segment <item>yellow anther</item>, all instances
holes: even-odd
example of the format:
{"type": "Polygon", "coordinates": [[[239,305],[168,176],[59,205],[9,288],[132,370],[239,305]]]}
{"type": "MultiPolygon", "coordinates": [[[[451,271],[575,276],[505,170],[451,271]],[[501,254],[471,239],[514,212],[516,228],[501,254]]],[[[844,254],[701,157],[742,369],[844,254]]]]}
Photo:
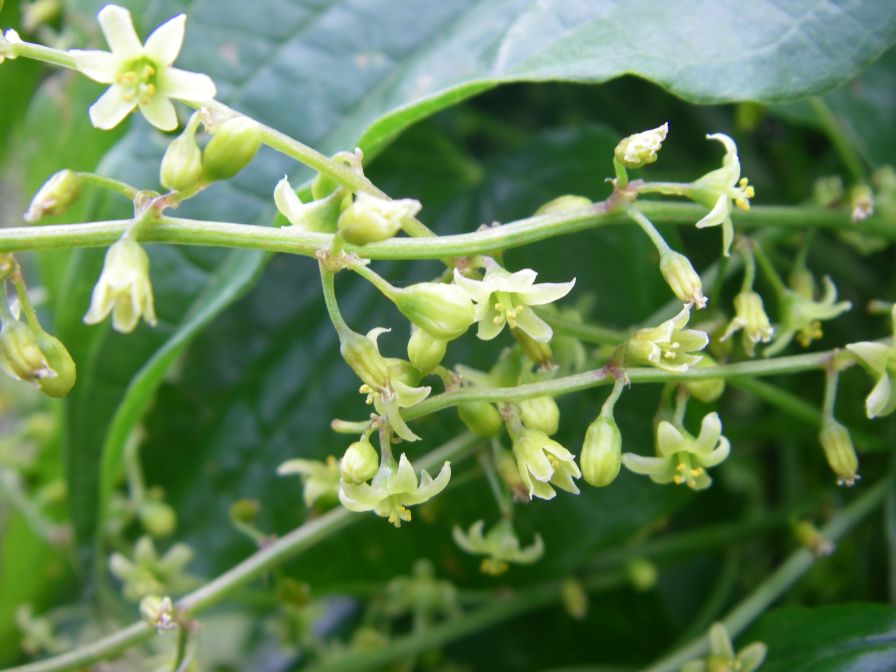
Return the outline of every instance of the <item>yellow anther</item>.
{"type": "Polygon", "coordinates": [[[144,68],[142,72],[142,77],[144,80],[149,78],[153,76],[156,72],[155,68],[147,64],[144,68]]]}
{"type": "Polygon", "coordinates": [[[704,471],[703,468],[692,468],[690,471],[691,476],[696,477],[698,477],[703,474],[704,471]]]}
{"type": "Polygon", "coordinates": [[[685,478],[680,475],[675,475],[673,478],[673,482],[677,485],[681,485],[685,482],[685,478]]]}
{"type": "Polygon", "coordinates": [[[676,468],[677,471],[681,472],[685,470],[686,469],[686,465],[683,463],[679,463],[676,468]]]}
{"type": "Polygon", "coordinates": [[[143,86],[142,91],[145,95],[150,97],[154,95],[156,91],[155,85],[150,83],[143,86]]]}

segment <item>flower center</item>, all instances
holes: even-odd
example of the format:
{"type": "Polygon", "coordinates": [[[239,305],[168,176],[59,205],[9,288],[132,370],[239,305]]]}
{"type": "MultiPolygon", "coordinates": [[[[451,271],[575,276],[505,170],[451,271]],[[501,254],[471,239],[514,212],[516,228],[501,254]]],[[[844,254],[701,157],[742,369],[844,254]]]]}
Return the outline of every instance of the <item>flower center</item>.
{"type": "Polygon", "coordinates": [[[743,210],[750,210],[749,200],[755,196],[755,190],[753,186],[749,185],[747,177],[744,177],[739,180],[736,187],[732,187],[732,197],[736,206],[743,210]]]}
{"type": "Polygon", "coordinates": [[[525,306],[520,306],[514,307],[512,294],[504,292],[497,292],[495,296],[494,308],[497,313],[493,319],[495,325],[500,325],[506,322],[511,328],[515,328],[517,323],[517,318],[523,310],[525,306]]]}
{"type": "Polygon", "coordinates": [[[147,106],[157,91],[157,81],[158,67],[155,62],[145,57],[141,57],[125,65],[116,77],[115,83],[124,89],[123,99],[128,102],[135,102],[147,106]]]}
{"type": "Polygon", "coordinates": [[[673,482],[677,485],[687,484],[690,487],[695,487],[696,481],[705,471],[701,466],[694,467],[691,457],[689,453],[684,452],[677,455],[678,463],[676,470],[677,473],[673,476],[673,482]]]}

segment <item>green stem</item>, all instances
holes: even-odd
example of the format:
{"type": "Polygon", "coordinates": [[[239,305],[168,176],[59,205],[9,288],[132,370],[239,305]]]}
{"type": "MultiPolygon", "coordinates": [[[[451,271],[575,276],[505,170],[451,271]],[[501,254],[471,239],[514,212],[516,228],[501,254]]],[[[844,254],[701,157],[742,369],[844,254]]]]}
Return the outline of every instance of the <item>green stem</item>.
{"type": "Polygon", "coordinates": [[[399,290],[370,268],[364,262],[354,261],[348,261],[347,267],[365,279],[380,291],[385,297],[394,302],[397,294],[399,290]]]}
{"type": "Polygon", "coordinates": [[[326,269],[323,263],[320,263],[320,271],[323,294],[327,311],[337,333],[341,336],[352,331],[343,318],[339,309],[335,293],[334,278],[334,273],[326,269]]]}
{"type": "Polygon", "coordinates": [[[140,190],[125,183],[115,179],[88,172],[77,172],[75,175],[81,183],[95,186],[112,191],[119,194],[133,202],[140,190]]]}
{"type": "Polygon", "coordinates": [[[650,194],[652,193],[670,196],[689,197],[692,190],[691,183],[665,182],[645,182],[637,185],[636,190],[639,194],[650,194]]]}
{"type": "Polygon", "coordinates": [[[661,256],[669,252],[671,248],[650,220],[641,212],[637,208],[633,207],[626,210],[626,214],[637,223],[652,241],[661,256]]]}
{"type": "Polygon", "coordinates": [[[618,345],[626,341],[630,334],[627,330],[615,329],[582,322],[551,311],[535,309],[535,312],[551,326],[557,334],[574,337],[586,342],[602,345],[606,344],[613,345],[618,345]]]}
{"type": "Polygon", "coordinates": [[[766,278],[771,285],[778,301],[782,301],[787,294],[788,290],[776,269],[762,247],[753,240],[753,251],[755,259],[766,278]]]}
{"type": "MultiPolygon", "coordinates": [[[[794,553],[744,600],[728,613],[722,621],[733,639],[741,632],[794,584],[807,571],[814,565],[815,558],[808,550],[800,549],[794,553]]],[[[891,486],[890,479],[884,479],[858,498],[821,530],[822,536],[835,542],[882,503],[891,486]]],[[[677,672],[685,662],[702,657],[709,648],[706,636],[702,636],[650,666],[645,672],[677,672]]]]}
{"type": "Polygon", "coordinates": [[[827,367],[826,371],[823,406],[822,404],[823,421],[834,420],[834,409],[839,378],[839,372],[834,365],[827,367]]]}
{"type": "Polygon", "coordinates": [[[26,42],[9,44],[8,53],[14,57],[22,57],[40,61],[71,69],[77,69],[74,60],[67,52],[38,44],[26,42]]]}
{"type": "Polygon", "coordinates": [[[844,165],[848,170],[854,181],[859,182],[865,180],[865,173],[861,159],[846,136],[843,128],[831,109],[822,98],[814,97],[809,99],[810,104],[817,115],[825,131],[844,165]]]}

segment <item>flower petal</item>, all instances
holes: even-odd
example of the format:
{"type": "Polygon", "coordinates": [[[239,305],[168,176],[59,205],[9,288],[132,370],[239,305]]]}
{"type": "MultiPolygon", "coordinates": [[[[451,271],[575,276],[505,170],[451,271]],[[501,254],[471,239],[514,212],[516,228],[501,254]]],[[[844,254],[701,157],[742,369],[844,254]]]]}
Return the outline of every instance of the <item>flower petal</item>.
{"type": "Polygon", "coordinates": [[[489,270],[485,276],[485,282],[491,283],[496,291],[511,293],[522,293],[529,290],[533,285],[537,276],[537,272],[531,269],[523,269],[516,272],[510,273],[500,267],[495,270],[489,270]]]}
{"type": "Polygon", "coordinates": [[[143,48],[134,28],[130,12],[125,8],[115,5],[106,5],[100,11],[97,17],[106,40],[113,54],[120,60],[127,60],[140,56],[143,48]]]}
{"type": "Polygon", "coordinates": [[[106,130],[116,127],[136,106],[136,101],[125,101],[125,90],[114,84],[98,99],[89,107],[89,116],[92,124],[97,128],[106,130]]]}
{"type": "Polygon", "coordinates": [[[163,24],[157,27],[147,39],[143,48],[146,55],[165,65],[171,65],[177,57],[181,49],[184,38],[186,15],[182,13],[172,18],[163,24]]]}
{"type": "Polygon", "coordinates": [[[725,219],[729,216],[730,204],[729,198],[727,194],[722,194],[716,201],[709,213],[696,223],[696,228],[704,228],[719,225],[723,223],[725,219]]]}
{"type": "Polygon", "coordinates": [[[410,497],[406,497],[404,501],[408,505],[420,504],[436,496],[444,490],[450,479],[451,475],[450,462],[446,461],[436,478],[434,479],[424,470],[421,474],[421,482],[415,494],[410,497]]]}
{"type": "Polygon", "coordinates": [[[875,342],[859,342],[846,345],[847,349],[862,360],[869,368],[878,373],[882,373],[886,369],[889,358],[893,352],[893,348],[884,344],[875,342]]]}
{"type": "Polygon", "coordinates": [[[389,481],[388,486],[390,494],[399,494],[414,493],[417,489],[417,477],[412,465],[404,453],[402,453],[399,459],[399,464],[396,472],[389,481]]]}
{"type": "Polygon", "coordinates": [[[176,129],[178,124],[177,115],[173,103],[163,95],[155,94],[145,103],[141,102],[139,105],[141,111],[148,122],[157,128],[164,131],[170,131],[176,129]]]}
{"type": "Polygon", "coordinates": [[[456,268],[454,271],[454,282],[464,290],[474,302],[481,303],[485,303],[493,292],[492,286],[483,281],[471,279],[464,276],[456,268]]]}
{"type": "Polygon", "coordinates": [[[730,453],[730,443],[726,437],[720,437],[719,443],[717,448],[699,458],[699,463],[705,468],[710,468],[716,466],[726,460],[730,453]]]}
{"type": "Polygon", "coordinates": [[[544,283],[536,284],[525,290],[516,292],[522,297],[525,304],[530,305],[542,305],[550,303],[564,297],[571,291],[575,284],[575,279],[564,283],[544,283]]]}
{"type": "Polygon", "coordinates": [[[415,387],[411,387],[398,380],[393,380],[391,384],[396,394],[398,404],[399,408],[407,408],[413,406],[427,398],[431,391],[431,387],[427,386],[415,387]]]}
{"type": "Polygon", "coordinates": [[[365,512],[371,510],[383,500],[382,494],[366,483],[352,484],[340,482],[338,494],[341,504],[350,511],[355,512],[365,512]]]}
{"type": "Polygon", "coordinates": [[[534,341],[546,343],[551,340],[553,333],[552,328],[533,311],[527,306],[523,306],[522,311],[516,316],[517,327],[529,335],[534,341]]]}
{"type": "Polygon", "coordinates": [[[490,302],[478,304],[485,307],[481,309],[481,316],[478,321],[477,337],[482,340],[492,340],[502,331],[506,323],[505,316],[497,312],[489,299],[490,302]]]}
{"type": "Polygon", "coordinates": [[[896,401],[892,392],[892,386],[889,374],[884,374],[879,379],[866,399],[866,409],[867,417],[871,419],[887,415],[893,411],[896,405],[896,401]]]}
{"type": "Polygon", "coordinates": [[[722,426],[718,413],[712,412],[703,417],[699,434],[693,444],[694,452],[701,454],[707,454],[714,449],[720,438],[722,426]]]}
{"type": "Polygon", "coordinates": [[[664,420],[659,423],[656,432],[656,443],[658,455],[664,457],[669,456],[686,449],[686,441],[684,436],[680,430],[671,423],[664,420]]]}
{"type": "Polygon", "coordinates": [[[273,196],[275,204],[280,213],[284,215],[291,225],[295,225],[299,224],[305,211],[305,205],[298,196],[288,181],[288,177],[284,176],[278,183],[275,188],[273,196]]]}
{"type": "Polygon", "coordinates": [[[76,68],[83,74],[89,78],[100,83],[109,84],[113,83],[120,68],[120,60],[109,52],[94,50],[70,50],[66,52],[71,56],[75,63],[76,68]]]}
{"type": "Polygon", "coordinates": [[[212,100],[217,92],[214,82],[208,75],[168,67],[163,69],[158,76],[159,91],[168,97],[193,102],[204,102],[212,100]]]}
{"type": "Polygon", "coordinates": [[[671,482],[675,472],[675,468],[668,459],[657,457],[648,457],[639,455],[632,453],[624,453],[622,456],[622,462],[625,467],[631,471],[637,474],[649,476],[653,480],[658,483],[666,483],[671,482]]]}

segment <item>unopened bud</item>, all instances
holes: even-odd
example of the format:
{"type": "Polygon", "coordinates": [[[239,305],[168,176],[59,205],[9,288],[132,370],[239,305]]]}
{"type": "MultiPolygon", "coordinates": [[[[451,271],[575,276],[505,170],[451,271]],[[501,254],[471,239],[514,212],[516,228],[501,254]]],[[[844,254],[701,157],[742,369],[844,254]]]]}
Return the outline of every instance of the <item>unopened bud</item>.
{"type": "Polygon", "coordinates": [[[656,584],[658,576],[657,566],[648,559],[639,557],[629,560],[626,565],[626,569],[630,582],[636,590],[643,592],[652,589],[656,584]]]}
{"type": "Polygon", "coordinates": [[[228,515],[231,521],[236,525],[252,525],[254,524],[261,506],[258,500],[245,498],[237,500],[231,504],[228,510],[228,515]]]}
{"type": "Polygon", "coordinates": [[[183,133],[170,143],[163,157],[160,167],[160,182],[162,186],[171,191],[185,191],[191,189],[201,180],[203,172],[203,161],[202,152],[195,139],[195,124],[189,124],[183,133]]]}
{"type": "Polygon", "coordinates": [[[26,323],[11,319],[5,322],[0,333],[0,365],[12,377],[23,381],[35,382],[55,375],[37,341],[37,335],[26,323]]]}
{"type": "Polygon", "coordinates": [[[660,262],[660,271],[664,278],[676,297],[683,302],[700,310],[706,306],[707,300],[703,294],[701,280],[687,257],[672,250],[668,250],[661,255],[660,262]]]}
{"type": "Polygon", "coordinates": [[[607,486],[615,480],[620,470],[621,464],[621,452],[622,440],[619,428],[612,415],[601,413],[587,428],[580,457],[580,465],[583,477],[590,485],[597,487],[607,486]]]}
{"type": "Polygon", "coordinates": [[[202,158],[204,176],[211,180],[224,180],[232,178],[252,160],[260,147],[262,139],[261,130],[257,123],[245,117],[235,117],[222,123],[206,146],[202,158]]]}
{"type": "Polygon", "coordinates": [[[481,401],[473,402],[466,402],[458,405],[458,413],[462,421],[470,431],[478,436],[486,438],[494,436],[500,432],[502,425],[502,418],[492,403],[481,401]]]}
{"type": "Polygon", "coordinates": [[[819,436],[827,461],[837,477],[837,484],[851,486],[860,478],[857,473],[858,465],[858,459],[847,428],[832,418],[828,418],[823,423],[819,436]]]}
{"type": "MultiPolygon", "coordinates": [[[[692,380],[687,379],[683,382],[683,386],[689,395],[704,403],[711,403],[717,400],[723,393],[725,389],[725,380],[722,378],[708,378],[710,379],[692,380]]],[[[704,355],[702,359],[694,366],[698,369],[717,366],[717,362],[709,355],[704,355]]]]}
{"type": "Polygon", "coordinates": [[[24,216],[25,222],[32,223],[38,221],[47,215],[61,214],[74,202],[78,199],[80,192],[80,179],[73,171],[66,169],[56,173],[45,182],[34,196],[24,216]]]}
{"type": "Polygon", "coordinates": [[[151,595],[142,599],[140,603],[140,613],[144,621],[159,631],[169,630],[177,628],[176,615],[174,605],[169,597],[162,597],[151,595]]]}
{"type": "MultiPolygon", "coordinates": [[[[331,177],[322,173],[318,173],[312,182],[311,187],[312,198],[317,199],[322,199],[329,196],[343,185],[331,177]]],[[[363,154],[359,148],[356,148],[354,152],[340,152],[330,157],[335,161],[340,162],[344,165],[352,172],[359,175],[363,175],[363,154]]]]}
{"type": "Polygon", "coordinates": [[[870,187],[865,184],[858,184],[851,189],[850,194],[851,217],[853,222],[857,222],[865,219],[874,213],[874,196],[870,187]]]}
{"type": "Polygon", "coordinates": [[[843,181],[840,176],[825,176],[816,180],[813,186],[813,201],[818,205],[822,207],[831,207],[841,202],[844,196],[844,190],[843,181]]]}
{"type": "Polygon", "coordinates": [[[580,620],[584,619],[587,614],[589,601],[587,594],[581,582],[573,578],[565,578],[561,585],[561,597],[563,606],[565,610],[573,619],[580,620]]]}
{"type": "Polygon", "coordinates": [[[164,502],[150,500],[146,500],[139,505],[138,514],[141,523],[146,531],[153,537],[165,537],[173,533],[176,527],[177,517],[173,508],[164,502]]]}
{"type": "Polygon", "coordinates": [[[453,340],[464,334],[476,318],[473,304],[467,293],[457,285],[433,282],[422,282],[398,290],[393,299],[398,308],[413,324],[429,333],[432,337],[447,341],[453,340]]]}
{"type": "Polygon", "coordinates": [[[357,194],[353,203],[341,213],[338,222],[338,228],[346,242],[359,246],[388,239],[396,235],[402,227],[405,221],[415,216],[422,207],[419,201],[410,199],[389,200],[361,192],[357,194]]]}
{"type": "Polygon", "coordinates": [[[446,353],[447,341],[436,338],[431,335],[427,331],[416,326],[412,326],[411,333],[407,348],[408,357],[413,366],[422,373],[427,374],[434,370],[442,361],[446,353]]]}
{"type": "Polygon", "coordinates": [[[342,478],[349,483],[362,483],[372,478],[379,468],[379,456],[367,437],[363,438],[351,444],[346,450],[340,462],[340,469],[342,478]]]}
{"type": "Polygon", "coordinates": [[[555,434],[559,429],[560,412],[557,404],[552,396],[541,396],[518,402],[520,417],[523,423],[527,428],[539,430],[549,435],[555,434]]]}
{"type": "Polygon", "coordinates": [[[46,363],[55,375],[38,378],[36,382],[43,393],[54,398],[64,397],[72,388],[76,381],[76,366],[70,354],[61,341],[53,336],[41,330],[36,334],[36,342],[44,356],[46,363]]]}
{"type": "Polygon", "coordinates": [[[807,521],[802,521],[794,526],[793,530],[796,540],[816,557],[822,557],[830,555],[834,551],[835,545],[822,534],[814,525],[807,521]]]}
{"type": "Polygon", "coordinates": [[[614,153],[616,160],[627,168],[640,168],[657,160],[657,155],[668,132],[668,122],[656,128],[629,136],[623,139],[617,146],[614,153]]]}
{"type": "Polygon", "coordinates": [[[568,194],[560,196],[549,201],[540,206],[534,213],[536,216],[585,208],[592,205],[592,201],[584,196],[568,194]]]}
{"type": "Polygon", "coordinates": [[[389,369],[386,361],[379,352],[376,345],[368,338],[355,332],[340,333],[340,352],[343,358],[361,380],[375,390],[383,388],[389,383],[389,369]]]}
{"type": "Polygon", "coordinates": [[[551,344],[547,342],[540,342],[535,340],[527,333],[523,330],[515,327],[511,329],[511,333],[523,352],[529,360],[533,362],[543,369],[548,369],[553,368],[554,364],[553,354],[551,344]]]}

